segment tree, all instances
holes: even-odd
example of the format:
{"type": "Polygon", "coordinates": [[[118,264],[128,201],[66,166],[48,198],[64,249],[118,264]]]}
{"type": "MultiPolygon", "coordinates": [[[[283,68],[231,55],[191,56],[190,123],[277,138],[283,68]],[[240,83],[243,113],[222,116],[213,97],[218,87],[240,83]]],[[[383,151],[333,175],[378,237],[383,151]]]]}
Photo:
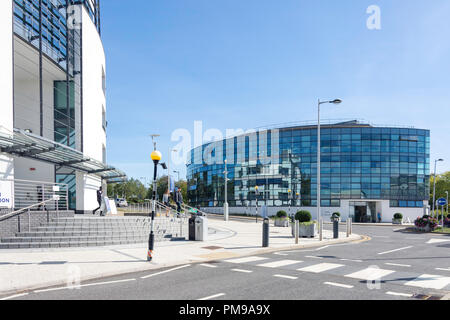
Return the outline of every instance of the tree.
{"type": "MultiPolygon", "coordinates": [[[[446,194],[445,191],[448,191],[450,194],[450,171],[448,171],[444,173],[436,176],[436,200],[440,198],[446,198],[446,194]]],[[[432,175],[430,178],[430,202],[432,208],[433,195],[433,192],[434,178],[432,175]]]]}
{"type": "Polygon", "coordinates": [[[131,179],[124,182],[108,185],[108,189],[107,191],[108,197],[113,198],[117,197],[121,198],[125,198],[129,203],[141,202],[145,200],[147,193],[147,189],[139,180],[131,178],[131,179]]]}

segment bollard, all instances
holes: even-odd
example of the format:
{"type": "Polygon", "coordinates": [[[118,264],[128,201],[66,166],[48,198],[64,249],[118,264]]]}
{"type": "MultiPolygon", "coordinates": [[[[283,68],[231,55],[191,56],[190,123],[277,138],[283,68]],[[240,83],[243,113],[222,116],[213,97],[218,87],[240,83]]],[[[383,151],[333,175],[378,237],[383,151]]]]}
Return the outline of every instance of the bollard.
{"type": "Polygon", "coordinates": [[[267,218],[265,218],[263,224],[263,247],[269,247],[269,219],[267,218]]]}
{"type": "Polygon", "coordinates": [[[299,242],[299,221],[297,220],[295,220],[295,228],[294,232],[295,238],[295,244],[298,244],[299,242]]]}
{"type": "Polygon", "coordinates": [[[338,221],[337,219],[333,221],[333,235],[334,239],[338,239],[339,237],[339,219],[338,221]]]}
{"type": "Polygon", "coordinates": [[[323,220],[321,217],[319,220],[319,240],[322,241],[323,241],[323,220]]]}
{"type": "Polygon", "coordinates": [[[347,239],[350,235],[349,230],[349,219],[347,219],[346,222],[346,233],[347,239]]]}

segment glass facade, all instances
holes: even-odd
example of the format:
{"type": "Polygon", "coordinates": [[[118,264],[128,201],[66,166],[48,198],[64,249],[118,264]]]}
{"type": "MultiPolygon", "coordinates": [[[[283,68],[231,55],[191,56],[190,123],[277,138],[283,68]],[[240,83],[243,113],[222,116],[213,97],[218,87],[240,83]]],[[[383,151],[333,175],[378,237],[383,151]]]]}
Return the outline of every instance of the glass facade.
{"type": "MultiPolygon", "coordinates": [[[[218,143],[206,144],[191,151],[187,167],[188,189],[188,198],[194,206],[203,207],[222,206],[224,201],[224,160],[228,157],[228,200],[230,207],[253,206],[257,197],[259,205],[317,207],[317,126],[279,128],[275,139],[271,138],[272,130],[232,138],[218,143]],[[272,161],[268,163],[259,159],[263,153],[272,157],[272,161]],[[208,161],[207,156],[215,158],[214,162],[208,161]],[[270,138],[261,139],[263,135],[270,138]]],[[[354,124],[350,125],[321,125],[321,207],[340,207],[342,199],[355,200],[363,199],[378,200],[390,200],[390,207],[423,207],[423,201],[429,199],[430,143],[430,132],[426,130],[403,128],[374,127],[367,125],[354,124]]]]}

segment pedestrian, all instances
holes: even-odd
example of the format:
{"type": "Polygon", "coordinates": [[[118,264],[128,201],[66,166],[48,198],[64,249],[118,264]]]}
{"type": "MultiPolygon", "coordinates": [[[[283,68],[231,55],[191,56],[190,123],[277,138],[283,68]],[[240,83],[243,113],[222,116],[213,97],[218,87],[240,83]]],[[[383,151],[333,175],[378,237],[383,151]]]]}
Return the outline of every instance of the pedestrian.
{"type": "Polygon", "coordinates": [[[180,215],[182,208],[183,198],[181,192],[179,188],[177,188],[177,190],[175,192],[175,200],[177,207],[177,211],[180,215]]]}
{"type": "Polygon", "coordinates": [[[381,213],[379,212],[377,213],[378,223],[381,223],[381,213]]]}
{"type": "Polygon", "coordinates": [[[96,211],[97,211],[101,208],[102,202],[102,195],[103,197],[102,187],[100,187],[97,191],[97,201],[99,206],[93,211],[93,215],[95,215],[96,211]]]}
{"type": "Polygon", "coordinates": [[[169,205],[169,191],[167,190],[163,195],[163,204],[168,207],[169,205]]]}

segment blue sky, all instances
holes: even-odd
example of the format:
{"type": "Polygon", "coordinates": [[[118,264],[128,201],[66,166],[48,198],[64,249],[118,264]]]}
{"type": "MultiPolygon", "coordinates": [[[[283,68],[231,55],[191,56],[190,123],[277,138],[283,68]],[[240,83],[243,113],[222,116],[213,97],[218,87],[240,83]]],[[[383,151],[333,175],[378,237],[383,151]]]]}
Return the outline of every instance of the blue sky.
{"type": "MultiPolygon", "coordinates": [[[[437,157],[448,159],[437,171],[450,170],[449,125],[450,107],[450,18],[450,2],[446,0],[369,0],[323,0],[317,1],[295,0],[129,0],[102,1],[102,35],[107,57],[108,141],[108,162],[123,170],[132,178],[150,177],[152,165],[149,156],[152,149],[150,133],[159,133],[158,147],[166,157],[169,146],[177,145],[169,139],[174,129],[183,128],[193,132],[194,120],[202,120],[204,129],[216,128],[225,132],[229,127],[246,129],[280,123],[316,119],[316,100],[340,98],[345,102],[338,107],[328,106],[322,113],[323,119],[365,119],[374,124],[405,125],[432,130],[431,163],[437,157]],[[365,24],[370,15],[365,12],[371,4],[381,7],[381,30],[369,30],[365,24]]],[[[175,168],[185,174],[185,165],[175,168]]]]}

